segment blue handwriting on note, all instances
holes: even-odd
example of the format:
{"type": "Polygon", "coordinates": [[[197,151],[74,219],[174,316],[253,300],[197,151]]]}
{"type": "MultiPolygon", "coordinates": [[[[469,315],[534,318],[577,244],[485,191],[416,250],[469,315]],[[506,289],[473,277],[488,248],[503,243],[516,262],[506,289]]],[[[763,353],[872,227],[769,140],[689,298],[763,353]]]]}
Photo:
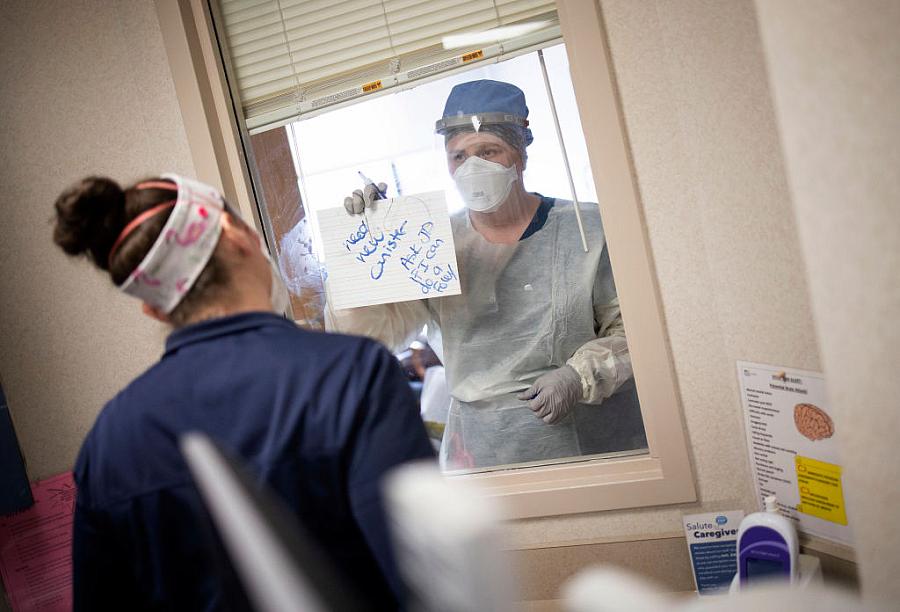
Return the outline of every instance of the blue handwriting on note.
{"type": "Polygon", "coordinates": [[[409,245],[405,253],[400,260],[403,267],[409,274],[408,278],[420,287],[423,295],[445,292],[449,287],[450,282],[458,278],[456,273],[450,264],[440,265],[433,265],[429,262],[437,256],[445,241],[440,238],[433,238],[432,233],[434,222],[428,221],[422,224],[416,235],[418,239],[418,244],[409,245]]]}
{"type": "Polygon", "coordinates": [[[370,277],[374,280],[382,279],[386,265],[392,257],[394,252],[399,249],[406,234],[406,226],[408,221],[404,220],[398,228],[390,230],[386,236],[384,230],[371,231],[364,223],[343,242],[345,248],[352,253],[356,250],[354,259],[369,266],[370,277]]]}
{"type": "Polygon", "coordinates": [[[351,247],[365,239],[368,234],[368,227],[363,220],[357,230],[349,235],[348,239],[344,241],[344,245],[348,252],[352,252],[351,247]]]}

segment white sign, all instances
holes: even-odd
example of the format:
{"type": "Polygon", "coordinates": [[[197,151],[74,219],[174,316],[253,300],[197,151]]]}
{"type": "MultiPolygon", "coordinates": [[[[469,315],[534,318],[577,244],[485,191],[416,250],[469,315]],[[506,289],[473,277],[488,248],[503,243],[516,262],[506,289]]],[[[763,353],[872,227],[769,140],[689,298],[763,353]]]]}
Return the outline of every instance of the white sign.
{"type": "Polygon", "coordinates": [[[328,299],[334,308],[341,309],[457,294],[461,293],[455,250],[446,199],[443,192],[431,192],[378,201],[362,215],[349,215],[343,207],[318,211],[317,218],[324,251],[328,299]]]}
{"type": "Polygon", "coordinates": [[[773,494],[777,496],[779,508],[785,515],[794,520],[801,531],[849,545],[852,541],[842,484],[842,470],[835,436],[837,432],[826,397],[824,379],[820,373],[745,362],[737,362],[751,466],[761,508],[765,497],[773,494]]]}

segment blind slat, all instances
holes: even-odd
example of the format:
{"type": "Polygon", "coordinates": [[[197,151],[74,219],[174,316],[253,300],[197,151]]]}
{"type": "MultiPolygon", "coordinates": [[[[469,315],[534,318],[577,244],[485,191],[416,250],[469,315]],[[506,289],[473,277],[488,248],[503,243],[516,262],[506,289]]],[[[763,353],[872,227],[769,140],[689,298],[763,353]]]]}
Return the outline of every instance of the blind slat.
{"type": "Polygon", "coordinates": [[[312,24],[305,24],[293,22],[286,22],[288,39],[293,42],[300,41],[301,43],[306,39],[312,40],[328,36],[337,44],[352,46],[359,31],[377,32],[379,37],[386,38],[387,30],[379,8],[377,20],[372,18],[369,9],[358,14],[342,15],[326,22],[319,22],[312,24]]]}
{"type": "Polygon", "coordinates": [[[275,0],[224,0],[220,3],[222,10],[222,14],[230,17],[242,11],[249,10],[264,5],[275,5],[275,0]]]}
{"type": "Polygon", "coordinates": [[[249,22],[262,16],[270,15],[276,19],[278,18],[277,4],[271,0],[266,0],[266,2],[253,6],[247,7],[233,13],[227,17],[228,21],[236,25],[230,28],[230,33],[235,33],[235,26],[249,22]]]}
{"type": "Polygon", "coordinates": [[[383,7],[380,0],[344,0],[338,3],[331,0],[322,0],[318,2],[313,2],[308,0],[299,2],[289,5],[282,0],[281,5],[285,22],[294,20],[304,23],[322,23],[343,15],[354,14],[365,12],[377,15],[379,18],[383,18],[383,7]]]}
{"type": "Polygon", "coordinates": [[[235,50],[234,56],[240,57],[240,52],[242,47],[252,48],[262,42],[271,40],[284,42],[284,32],[283,25],[280,20],[276,19],[267,24],[260,24],[251,29],[236,33],[227,38],[229,48],[235,50]]]}

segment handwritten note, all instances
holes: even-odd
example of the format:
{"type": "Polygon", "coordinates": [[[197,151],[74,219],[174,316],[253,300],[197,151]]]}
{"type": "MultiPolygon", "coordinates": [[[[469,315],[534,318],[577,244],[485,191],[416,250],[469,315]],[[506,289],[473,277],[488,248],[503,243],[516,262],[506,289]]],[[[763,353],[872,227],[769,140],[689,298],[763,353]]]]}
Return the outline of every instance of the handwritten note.
{"type": "Polygon", "coordinates": [[[340,309],[460,294],[461,289],[449,216],[444,192],[431,192],[376,202],[364,215],[350,215],[341,207],[318,212],[319,229],[324,249],[327,274],[326,286],[333,308],[340,309]]]}
{"type": "Polygon", "coordinates": [[[72,526],[76,491],[71,472],[31,484],[35,504],[26,510],[0,519],[0,571],[14,612],[64,612],[72,609],[72,571],[71,556],[72,526]]]}

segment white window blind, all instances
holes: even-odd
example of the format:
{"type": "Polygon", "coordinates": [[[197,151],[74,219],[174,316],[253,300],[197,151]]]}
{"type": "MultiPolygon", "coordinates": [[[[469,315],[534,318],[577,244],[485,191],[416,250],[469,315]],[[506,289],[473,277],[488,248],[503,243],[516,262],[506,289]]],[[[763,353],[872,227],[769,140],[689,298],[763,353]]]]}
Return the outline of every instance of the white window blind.
{"type": "Polygon", "coordinates": [[[560,39],[554,0],[221,0],[217,26],[230,55],[230,78],[234,79],[248,128],[253,133],[283,124],[298,117],[364,95],[448,71],[477,61],[492,61],[560,39]],[[442,38],[449,35],[484,31],[499,27],[530,22],[540,25],[538,29],[516,38],[484,43],[473,43],[471,48],[443,49],[442,38]]]}

